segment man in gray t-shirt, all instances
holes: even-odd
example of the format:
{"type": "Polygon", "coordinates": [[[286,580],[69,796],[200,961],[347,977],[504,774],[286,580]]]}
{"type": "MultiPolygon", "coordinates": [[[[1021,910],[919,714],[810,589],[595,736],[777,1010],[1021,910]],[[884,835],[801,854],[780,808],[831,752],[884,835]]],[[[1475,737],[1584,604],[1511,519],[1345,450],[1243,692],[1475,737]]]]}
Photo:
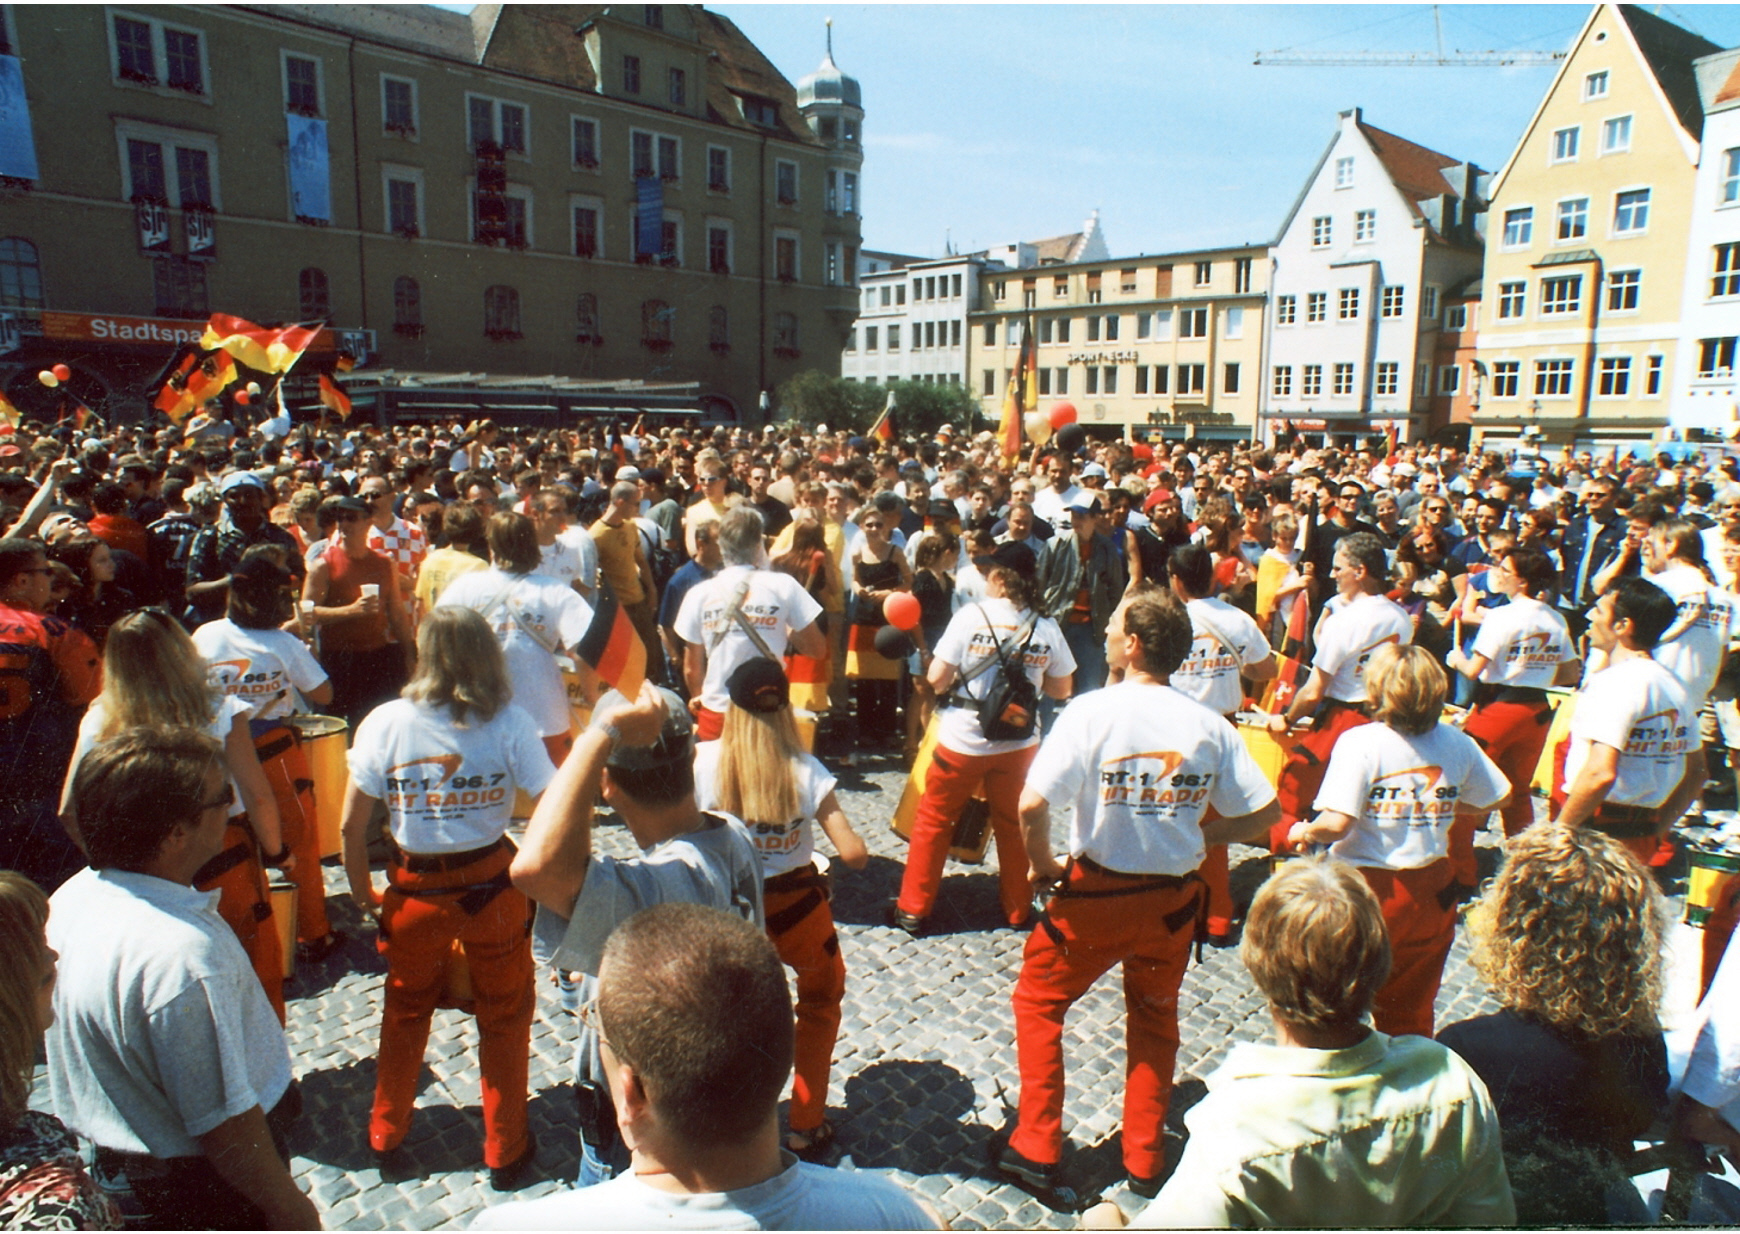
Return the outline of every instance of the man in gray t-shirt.
{"type": "MultiPolygon", "coordinates": [[[[534,946],[563,970],[582,972],[581,1001],[593,999],[605,942],[618,924],[645,908],[667,902],[689,902],[733,912],[759,927],[763,925],[760,859],[742,823],[726,815],[702,813],[695,800],[693,774],[694,738],[689,710],[672,692],[647,685],[632,703],[617,692],[607,693],[537,806],[510,871],[514,884],[537,904],[534,946]],[[618,812],[642,852],[636,858],[618,859],[592,853],[592,818],[600,798],[618,812]]],[[[617,1132],[593,1030],[584,1027],[577,1043],[577,1090],[582,1147],[579,1185],[586,1186],[608,1179],[625,1167],[629,1158],[617,1132]]]]}

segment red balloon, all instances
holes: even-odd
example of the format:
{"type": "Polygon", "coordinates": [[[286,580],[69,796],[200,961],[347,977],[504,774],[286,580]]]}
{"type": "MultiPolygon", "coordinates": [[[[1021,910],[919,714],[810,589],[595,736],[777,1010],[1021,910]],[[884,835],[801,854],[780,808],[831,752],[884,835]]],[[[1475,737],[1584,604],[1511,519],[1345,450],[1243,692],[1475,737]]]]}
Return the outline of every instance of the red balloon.
{"type": "Polygon", "coordinates": [[[251,396],[246,389],[237,392],[234,396],[234,401],[239,405],[248,405],[251,401],[251,396]]]}
{"type": "Polygon", "coordinates": [[[921,606],[917,598],[908,592],[895,592],[884,601],[884,615],[891,625],[905,632],[909,632],[917,628],[921,619],[921,606]]]}
{"type": "Polygon", "coordinates": [[[1060,402],[1053,405],[1048,414],[1048,421],[1054,430],[1058,430],[1077,421],[1078,415],[1076,408],[1068,402],[1060,402]]]}
{"type": "Polygon", "coordinates": [[[69,366],[63,363],[58,363],[53,365],[51,370],[58,379],[62,382],[69,381],[72,374],[72,371],[69,366]]]}

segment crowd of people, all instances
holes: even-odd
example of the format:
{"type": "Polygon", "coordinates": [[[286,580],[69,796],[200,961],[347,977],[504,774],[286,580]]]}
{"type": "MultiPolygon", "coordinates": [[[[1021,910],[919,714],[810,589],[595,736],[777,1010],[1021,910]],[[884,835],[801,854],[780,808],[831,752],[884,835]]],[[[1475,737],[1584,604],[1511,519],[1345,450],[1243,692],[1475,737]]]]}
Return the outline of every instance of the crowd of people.
{"type": "Polygon", "coordinates": [[[990,1168],[1060,1211],[1089,1206],[1064,1169],[1068,1011],[1106,972],[1121,967],[1127,1007],[1121,1158],[1139,1213],[1094,1211],[1108,1225],[1593,1223],[1637,1220],[1631,1144],[1644,1135],[1740,1154],[1740,1013],[1718,999],[1740,970],[1727,945],[1740,894],[1719,896],[1706,925],[1704,1022],[1682,1092],[1671,1085],[1661,1032],[1663,904],[1656,873],[1676,857],[1675,825],[1732,790],[1713,769],[1740,770],[1737,462],[1421,446],[1129,442],[1068,434],[1005,457],[991,432],[887,440],[805,427],[401,425],[240,431],[214,408],[190,430],[19,428],[0,443],[0,937],[0,1214],[12,1225],[312,1228],[320,1216],[290,1175],[286,1136],[298,1116],[277,912],[292,912],[296,960],[321,964],[346,942],[328,915],[309,717],[346,734],[348,778],[338,821],[348,890],[387,965],[368,1141],[383,1179],[402,1178],[429,1025],[462,956],[478,1033],[485,1168],[504,1194],[532,1177],[528,1060],[539,982],[551,982],[575,1047],[579,1189],[486,1210],[479,1226],[930,1228],[936,1214],[890,1182],[822,1169],[840,1153],[827,1099],[850,964],[829,909],[830,883],[865,867],[869,851],[838,796],[836,772],[857,762],[913,769],[909,851],[887,922],[917,939],[938,934],[949,853],[977,810],[996,849],[1001,925],[1028,933],[1011,999],[1020,1098],[990,1168]],[[1194,946],[1235,944],[1275,1022],[1275,1044],[1236,1046],[1190,1113],[1183,1163],[1170,1169],[1165,1125],[1180,1042],[1178,1002],[1194,946]],[[1464,902],[1479,963],[1503,1011],[1440,1026],[1434,1004],[1464,902]],[[1229,886],[1229,843],[1269,849],[1279,869],[1242,912],[1229,886]],[[639,851],[617,859],[593,845],[598,810],[619,815],[639,851]],[[1498,814],[1503,866],[1483,884],[1475,837],[1498,814]],[[45,1038],[51,1116],[27,1105],[36,1050],[45,1038]],[[1531,795],[1543,759],[1552,770],[1544,819],[1531,795]]]}

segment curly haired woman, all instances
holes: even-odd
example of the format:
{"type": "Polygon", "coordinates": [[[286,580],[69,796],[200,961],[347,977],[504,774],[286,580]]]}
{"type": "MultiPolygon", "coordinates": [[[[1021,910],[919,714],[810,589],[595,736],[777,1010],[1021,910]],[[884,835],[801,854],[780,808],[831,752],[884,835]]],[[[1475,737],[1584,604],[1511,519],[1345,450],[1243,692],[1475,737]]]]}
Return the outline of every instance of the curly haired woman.
{"type": "Polygon", "coordinates": [[[1475,963],[1504,1009],[1442,1028],[1438,1039],[1461,1055],[1485,1081],[1499,1111],[1507,1163],[1521,1223],[1585,1226],[1644,1219],[1639,1212],[1609,1210],[1607,1191],[1624,1180],[1632,1143],[1666,1110],[1668,1077],[1658,1012],[1662,989],[1663,906],[1650,873],[1616,842],[1590,829],[1537,824],[1511,841],[1505,867],[1470,917],[1475,963]]]}

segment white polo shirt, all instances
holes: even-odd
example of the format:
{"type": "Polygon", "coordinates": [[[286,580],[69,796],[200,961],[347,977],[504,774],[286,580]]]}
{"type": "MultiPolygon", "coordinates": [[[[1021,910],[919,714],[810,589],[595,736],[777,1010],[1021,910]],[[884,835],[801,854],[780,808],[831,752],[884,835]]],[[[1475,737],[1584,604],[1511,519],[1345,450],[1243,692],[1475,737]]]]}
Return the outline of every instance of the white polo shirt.
{"type": "Polygon", "coordinates": [[[1267,639],[1250,615],[1220,599],[1190,599],[1186,604],[1194,638],[1179,669],[1171,675],[1170,685],[1223,716],[1236,711],[1244,700],[1239,678],[1243,668],[1267,661],[1273,654],[1267,639]]]}
{"type": "Polygon", "coordinates": [[[1653,659],[1626,659],[1591,676],[1575,699],[1563,782],[1567,792],[1587,760],[1592,742],[1619,749],[1617,779],[1605,799],[1612,804],[1653,808],[1665,802],[1684,776],[1686,756],[1702,748],[1694,708],[1682,683],[1653,659]]]}
{"type": "Polygon", "coordinates": [[[1326,613],[1317,630],[1317,648],[1311,666],[1324,672],[1329,679],[1327,693],[1329,698],[1355,704],[1367,701],[1363,673],[1372,653],[1385,642],[1406,645],[1413,641],[1414,628],[1412,619],[1401,606],[1381,595],[1362,594],[1326,613]]]}
{"type": "Polygon", "coordinates": [[[731,614],[731,602],[746,578],[750,584],[739,610],[776,658],[784,658],[791,633],[813,624],[823,609],[796,579],[784,574],[735,564],[693,587],[684,598],[672,628],[684,642],[702,647],[706,654],[706,670],[701,696],[702,706],[723,714],[729,701],[725,682],[741,663],[763,654],[731,614]]]}

